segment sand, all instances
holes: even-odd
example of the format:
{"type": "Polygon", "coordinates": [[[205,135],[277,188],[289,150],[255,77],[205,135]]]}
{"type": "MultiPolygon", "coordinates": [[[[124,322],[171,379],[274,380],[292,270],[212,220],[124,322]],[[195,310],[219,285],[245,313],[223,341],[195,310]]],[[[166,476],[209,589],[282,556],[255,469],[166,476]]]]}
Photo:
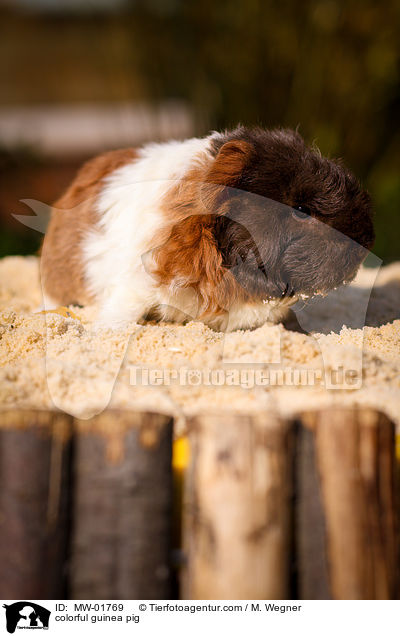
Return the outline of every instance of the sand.
{"type": "Polygon", "coordinates": [[[193,320],[184,325],[166,324],[134,324],[120,331],[94,329],[92,324],[96,311],[96,307],[70,308],[76,317],[54,313],[35,313],[42,300],[36,257],[6,257],[0,263],[0,408],[58,408],[80,417],[87,418],[109,406],[127,409],[158,411],[173,414],[181,428],[186,415],[212,409],[247,413],[262,410],[276,410],[283,415],[292,415],[302,410],[330,405],[368,405],[386,412],[396,423],[400,432],[400,262],[377,270],[362,268],[354,282],[331,293],[325,298],[299,304],[295,309],[298,322],[307,334],[278,325],[265,325],[253,331],[241,331],[228,334],[218,333],[193,320]]]}

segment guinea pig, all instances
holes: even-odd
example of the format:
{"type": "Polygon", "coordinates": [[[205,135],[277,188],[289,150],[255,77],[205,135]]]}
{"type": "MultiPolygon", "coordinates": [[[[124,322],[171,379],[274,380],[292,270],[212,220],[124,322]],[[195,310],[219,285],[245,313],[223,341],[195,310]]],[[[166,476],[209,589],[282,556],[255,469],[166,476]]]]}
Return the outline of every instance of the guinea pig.
{"type": "Polygon", "coordinates": [[[268,321],[276,322],[282,319],[288,307],[300,299],[326,293],[353,278],[374,241],[370,198],[352,174],[340,163],[323,157],[316,148],[307,146],[298,132],[282,129],[240,128],[182,141],[146,145],[139,149],[123,149],[102,154],[86,163],[64,194],[54,205],[41,252],[41,276],[46,306],[95,303],[99,306],[98,323],[112,327],[146,318],[184,322],[188,317],[196,318],[216,329],[254,328],[268,321]]]}

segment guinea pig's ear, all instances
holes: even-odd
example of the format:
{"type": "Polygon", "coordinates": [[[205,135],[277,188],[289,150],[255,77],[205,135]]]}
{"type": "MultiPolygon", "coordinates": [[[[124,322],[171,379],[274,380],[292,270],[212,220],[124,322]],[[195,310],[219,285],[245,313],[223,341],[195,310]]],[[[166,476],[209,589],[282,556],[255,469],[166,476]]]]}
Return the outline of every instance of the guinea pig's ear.
{"type": "Polygon", "coordinates": [[[242,175],[244,170],[250,159],[253,152],[253,147],[245,141],[241,140],[233,140],[222,145],[206,176],[207,182],[219,185],[226,186],[235,187],[242,175]]]}
{"type": "Polygon", "coordinates": [[[229,197],[229,188],[240,187],[240,183],[245,169],[249,163],[253,152],[253,147],[248,143],[242,140],[233,140],[223,144],[205,175],[204,181],[201,187],[201,195],[202,201],[207,210],[219,214],[223,212],[221,206],[225,199],[229,197]]]}

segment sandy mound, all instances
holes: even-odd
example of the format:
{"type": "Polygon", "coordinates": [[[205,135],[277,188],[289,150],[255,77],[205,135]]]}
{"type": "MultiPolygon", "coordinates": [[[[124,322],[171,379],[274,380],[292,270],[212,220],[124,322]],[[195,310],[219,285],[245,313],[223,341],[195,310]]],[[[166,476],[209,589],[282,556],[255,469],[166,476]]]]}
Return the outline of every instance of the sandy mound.
{"type": "Polygon", "coordinates": [[[365,404],[381,409],[400,424],[400,262],[378,270],[362,268],[355,282],[332,293],[327,297],[295,308],[297,319],[305,334],[281,326],[266,325],[256,330],[226,334],[214,332],[199,322],[190,322],[186,325],[160,324],[132,325],[128,331],[93,331],[91,324],[96,308],[72,308],[79,319],[53,314],[32,313],[42,303],[37,258],[8,257],[0,261],[0,407],[57,407],[82,417],[88,417],[109,405],[124,408],[159,410],[183,418],[185,414],[219,408],[247,412],[275,408],[284,414],[331,404],[365,404]]]}

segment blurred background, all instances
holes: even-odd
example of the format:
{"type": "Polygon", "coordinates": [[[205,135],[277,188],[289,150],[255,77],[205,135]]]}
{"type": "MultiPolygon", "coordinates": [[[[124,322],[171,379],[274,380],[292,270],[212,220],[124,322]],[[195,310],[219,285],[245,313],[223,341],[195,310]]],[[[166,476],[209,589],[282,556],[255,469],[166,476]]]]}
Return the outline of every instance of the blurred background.
{"type": "Polygon", "coordinates": [[[342,157],[369,190],[374,200],[377,240],[373,252],[387,263],[400,257],[400,0],[61,0],[0,0],[0,255],[31,253],[38,249],[41,236],[13,219],[12,213],[29,214],[29,209],[20,199],[37,199],[49,205],[59,196],[83,160],[103,150],[155,140],[205,134],[210,130],[242,124],[297,127],[309,142],[315,141],[325,155],[342,157]]]}

